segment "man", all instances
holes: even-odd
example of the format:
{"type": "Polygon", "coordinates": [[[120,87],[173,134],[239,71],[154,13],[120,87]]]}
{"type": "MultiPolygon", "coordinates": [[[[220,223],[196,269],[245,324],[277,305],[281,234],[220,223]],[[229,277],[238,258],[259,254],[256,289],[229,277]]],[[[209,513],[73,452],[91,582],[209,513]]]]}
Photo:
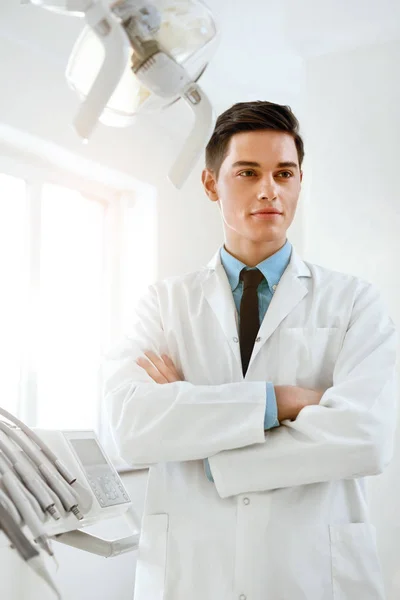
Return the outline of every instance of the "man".
{"type": "Polygon", "coordinates": [[[369,282],[302,261],[285,236],[294,217],[301,186],[304,151],[297,120],[289,108],[268,102],[237,103],[219,117],[206,151],[206,166],[202,178],[206,195],[220,207],[226,242],[206,268],[154,284],[139,306],[137,323],[121,349],[106,390],[111,423],[122,457],[133,465],[150,465],[136,576],[135,600],[383,600],[384,593],[373,528],[369,521],[364,477],[381,473],[391,459],[396,417],[396,331],[377,290],[369,282]]]}

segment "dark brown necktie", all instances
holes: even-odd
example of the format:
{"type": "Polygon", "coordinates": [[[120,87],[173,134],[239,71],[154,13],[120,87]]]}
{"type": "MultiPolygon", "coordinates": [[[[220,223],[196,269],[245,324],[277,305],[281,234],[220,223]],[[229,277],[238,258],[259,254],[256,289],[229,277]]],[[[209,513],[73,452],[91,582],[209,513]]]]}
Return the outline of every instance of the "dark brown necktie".
{"type": "Polygon", "coordinates": [[[252,353],[255,340],[260,326],[259,319],[259,305],[258,301],[257,288],[264,278],[263,274],[258,269],[252,270],[242,269],[240,277],[243,282],[243,293],[240,306],[240,325],[239,329],[241,357],[243,376],[245,376],[252,353]]]}

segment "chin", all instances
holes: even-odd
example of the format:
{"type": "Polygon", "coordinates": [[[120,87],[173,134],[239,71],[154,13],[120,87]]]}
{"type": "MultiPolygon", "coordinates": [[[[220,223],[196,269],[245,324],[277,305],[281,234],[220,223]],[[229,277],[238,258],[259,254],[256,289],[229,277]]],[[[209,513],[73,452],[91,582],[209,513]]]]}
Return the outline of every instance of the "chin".
{"type": "Polygon", "coordinates": [[[280,239],[284,236],[284,232],[279,228],[269,226],[268,228],[264,228],[256,233],[253,231],[249,233],[248,238],[255,243],[266,242],[272,242],[280,239]]]}
{"type": "Polygon", "coordinates": [[[276,242],[282,239],[282,235],[281,234],[278,234],[274,235],[267,235],[254,237],[254,236],[250,237],[249,240],[250,241],[255,244],[260,244],[271,243],[276,242]]]}

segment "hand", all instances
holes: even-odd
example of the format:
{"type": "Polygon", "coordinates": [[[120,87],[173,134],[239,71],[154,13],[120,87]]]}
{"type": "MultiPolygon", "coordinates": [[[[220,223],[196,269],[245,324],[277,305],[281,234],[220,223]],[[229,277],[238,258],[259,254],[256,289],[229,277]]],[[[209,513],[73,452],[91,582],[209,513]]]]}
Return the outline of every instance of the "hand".
{"type": "Polygon", "coordinates": [[[324,393],[323,389],[316,390],[294,386],[284,386],[275,386],[275,390],[278,412],[278,419],[280,422],[287,419],[294,420],[296,419],[300,411],[305,407],[311,405],[318,405],[324,393]]]}
{"type": "Polygon", "coordinates": [[[136,363],[145,370],[150,377],[157,383],[162,384],[170,383],[184,380],[182,375],[177,370],[173,362],[168,356],[164,354],[159,358],[153,351],[148,351],[144,353],[147,358],[140,358],[136,360],[136,363]]]}

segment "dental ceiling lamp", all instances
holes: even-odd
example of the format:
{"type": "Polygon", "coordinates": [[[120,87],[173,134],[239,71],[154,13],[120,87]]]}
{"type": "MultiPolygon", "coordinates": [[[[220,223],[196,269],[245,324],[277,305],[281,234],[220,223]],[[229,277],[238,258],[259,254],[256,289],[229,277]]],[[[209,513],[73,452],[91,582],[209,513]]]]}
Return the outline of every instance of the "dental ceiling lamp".
{"type": "Polygon", "coordinates": [[[111,126],[127,126],[133,123],[139,114],[154,112],[168,107],[182,98],[194,113],[194,125],[169,173],[169,179],[177,188],[181,188],[204,148],[211,134],[214,121],[213,111],[209,100],[197,82],[206,68],[218,42],[217,27],[209,10],[200,0],[121,0],[115,3],[108,0],[20,0],[24,4],[32,4],[60,13],[84,18],[86,25],[72,49],[66,71],[66,77],[69,84],[83,101],[74,121],[75,130],[84,141],[88,140],[98,121],[111,126]]]}

